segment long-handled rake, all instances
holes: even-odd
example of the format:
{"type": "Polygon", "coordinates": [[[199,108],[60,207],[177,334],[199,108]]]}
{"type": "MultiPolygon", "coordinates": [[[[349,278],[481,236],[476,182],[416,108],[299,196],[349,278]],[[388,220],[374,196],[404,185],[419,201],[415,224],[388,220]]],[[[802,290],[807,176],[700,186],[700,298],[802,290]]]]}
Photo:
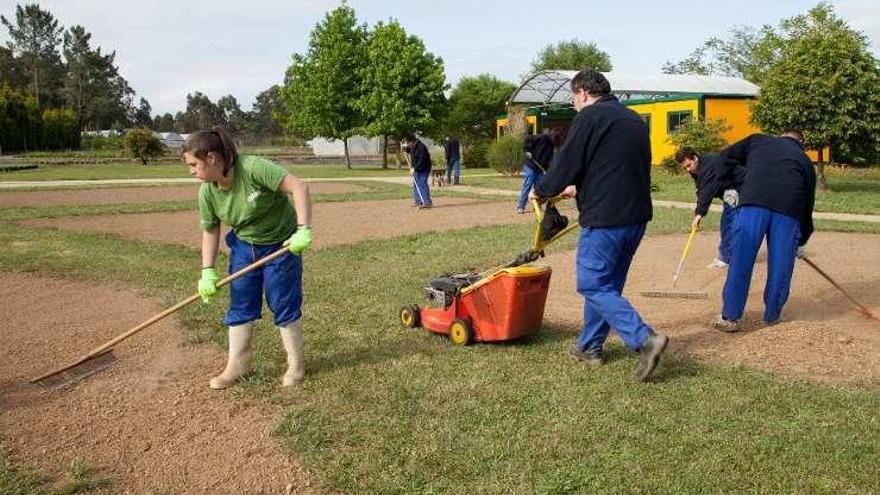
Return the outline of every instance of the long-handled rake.
{"type": "Polygon", "coordinates": [[[689,235],[676,270],[673,275],[672,283],[670,289],[666,290],[643,291],[639,293],[644,297],[683,299],[704,299],[708,298],[708,293],[702,290],[680,290],[675,288],[681,274],[685,260],[689,251],[697,231],[697,227],[693,226],[689,235]]]}
{"type": "MultiPolygon", "coordinates": [[[[48,388],[61,388],[72,383],[83,379],[107,368],[116,360],[111,350],[115,345],[199,299],[200,295],[196,294],[153,316],[138,325],[97,347],[71,363],[35,378],[29,381],[48,388]]],[[[215,285],[219,288],[281,256],[288,252],[288,247],[283,247],[221,280],[215,285]]]]}
{"type": "Polygon", "coordinates": [[[854,304],[861,313],[868,318],[876,321],[880,321],[880,317],[875,313],[860,303],[852,296],[829,275],[812,261],[807,257],[800,258],[811,267],[829,282],[847,298],[850,302],[854,304]]]}

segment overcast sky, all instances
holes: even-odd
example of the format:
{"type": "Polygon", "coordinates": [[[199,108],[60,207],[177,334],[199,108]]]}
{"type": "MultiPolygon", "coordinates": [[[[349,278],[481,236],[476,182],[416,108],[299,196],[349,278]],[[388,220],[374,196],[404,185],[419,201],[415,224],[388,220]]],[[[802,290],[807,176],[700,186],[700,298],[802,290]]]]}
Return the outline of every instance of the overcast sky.
{"type": "MultiPolygon", "coordinates": [[[[423,38],[428,50],[444,59],[448,83],[455,84],[462,76],[486,73],[517,83],[538,51],[545,45],[572,38],[591,41],[610,54],[615,70],[638,75],[658,73],[665,61],[679,61],[710,36],[723,35],[733,26],[776,25],[781,19],[802,13],[818,3],[814,0],[742,0],[722,2],[699,0],[537,1],[505,0],[448,0],[434,1],[350,0],[359,20],[371,24],[394,16],[409,33],[423,38]]],[[[256,94],[274,84],[281,83],[292,53],[305,51],[311,29],[339,0],[186,0],[156,2],[147,0],[58,0],[35,2],[51,12],[66,27],[80,24],[93,34],[92,44],[117,53],[116,63],[133,89],[151,103],[154,113],[175,112],[184,109],[186,93],[201,91],[214,101],[226,94],[234,95],[245,110],[250,109],[256,94]]],[[[880,55],[880,0],[835,0],[836,12],[870,37],[874,53],[880,55]]],[[[0,14],[12,18],[17,1],[0,0],[0,14]]],[[[0,43],[8,40],[6,29],[0,27],[0,43]]]]}

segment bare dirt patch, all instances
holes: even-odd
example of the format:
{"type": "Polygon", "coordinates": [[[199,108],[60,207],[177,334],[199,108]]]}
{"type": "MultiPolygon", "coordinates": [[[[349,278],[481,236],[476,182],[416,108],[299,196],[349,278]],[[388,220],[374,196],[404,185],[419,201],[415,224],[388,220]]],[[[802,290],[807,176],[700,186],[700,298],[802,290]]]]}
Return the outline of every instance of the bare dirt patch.
{"type": "MultiPolygon", "coordinates": [[[[442,198],[432,209],[420,210],[411,206],[409,200],[384,200],[376,201],[316,203],[313,207],[314,246],[318,249],[334,245],[355,243],[366,239],[385,238],[417,233],[458,229],[481,225],[495,225],[513,223],[533,224],[535,218],[531,215],[516,215],[512,202],[489,202],[466,198],[442,198]]],[[[199,247],[201,238],[197,212],[172,212],[44,219],[23,221],[22,224],[30,226],[48,226],[71,230],[108,233],[114,233],[130,239],[179,244],[199,247]]]]}
{"type": "MultiPolygon", "coordinates": [[[[0,207],[66,205],[105,204],[197,200],[199,185],[167,185],[65,190],[0,192],[0,207]]],[[[357,184],[338,182],[309,182],[310,192],[317,194],[356,193],[368,190],[357,184]]]]}
{"type": "MultiPolygon", "coordinates": [[[[763,323],[763,290],[766,279],[766,265],[764,253],[759,254],[744,318],[746,330],[735,334],[724,334],[708,327],[708,323],[720,310],[726,271],[705,267],[715,254],[717,235],[705,232],[698,237],[678,285],[680,289],[705,287],[709,300],[658,299],[639,296],[640,290],[668,290],[686,235],[646,237],[634,259],[625,294],[649,324],[659,332],[671,336],[671,349],[677,353],[711,361],[746,365],[787,375],[834,383],[861,383],[880,384],[880,324],[864,317],[852,309],[847,300],[805,263],[797,262],[790,296],[780,323],[769,327],[763,323]]],[[[812,237],[808,247],[812,259],[869,308],[880,308],[880,248],[880,236],[867,234],[850,234],[819,232],[812,237]]],[[[582,321],[582,299],[576,292],[573,251],[549,255],[547,261],[554,269],[546,317],[574,327],[578,331],[582,321]]]]}
{"type": "Polygon", "coordinates": [[[283,453],[269,433],[281,407],[230,400],[228,393],[209,390],[207,380],[224,366],[226,353],[214,346],[184,344],[182,329],[169,318],[114,351],[119,360],[109,369],[64,391],[49,391],[25,384],[26,380],[66,362],[163,309],[127,289],[46,278],[33,275],[0,273],[0,321],[4,322],[2,350],[0,354],[0,421],[4,443],[16,461],[58,477],[75,459],[83,460],[114,483],[106,493],[285,493],[289,486],[294,493],[311,493],[308,475],[291,456],[283,453]]]}

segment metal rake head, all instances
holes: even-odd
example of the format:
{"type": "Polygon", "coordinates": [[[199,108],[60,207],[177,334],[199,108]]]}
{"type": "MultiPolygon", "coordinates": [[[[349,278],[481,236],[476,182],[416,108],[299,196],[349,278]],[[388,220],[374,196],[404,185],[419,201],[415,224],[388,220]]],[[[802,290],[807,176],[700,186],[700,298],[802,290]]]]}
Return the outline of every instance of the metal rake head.
{"type": "Polygon", "coordinates": [[[667,290],[665,291],[643,291],[639,294],[645,297],[657,298],[680,299],[708,299],[708,292],[697,290],[667,290]]]}

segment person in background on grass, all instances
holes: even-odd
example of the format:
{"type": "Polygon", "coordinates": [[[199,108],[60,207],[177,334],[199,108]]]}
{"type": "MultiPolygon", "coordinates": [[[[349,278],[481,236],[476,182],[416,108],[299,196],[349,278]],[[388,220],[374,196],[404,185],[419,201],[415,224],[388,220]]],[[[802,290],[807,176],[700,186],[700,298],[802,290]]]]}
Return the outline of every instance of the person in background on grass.
{"type": "Polygon", "coordinates": [[[253,323],[262,317],[263,292],[272,313],[287,355],[288,367],[282,379],[282,386],[290,386],[301,382],[305,375],[302,322],[302,253],[312,244],[311,201],[307,185],[273,162],[256,156],[239,155],[231,138],[222,127],[191,133],[182,149],[182,158],[189,167],[190,174],[202,181],[199,193],[200,224],[202,229],[201,276],[197,290],[206,304],[216,293],[220,276],[215,266],[219,244],[221,222],[230,228],[224,239],[229,249],[229,274],[233,273],[286,246],[290,252],[231,282],[229,306],[223,322],[229,327],[229,351],[227,365],[222,373],[209,381],[212,389],[224,389],[235,383],[251,369],[253,323]]]}
{"type": "Polygon", "coordinates": [[[754,134],[730,146],[721,152],[728,167],[745,166],[746,174],[740,192],[740,205],[736,218],[735,237],[730,265],[724,287],[722,312],[712,322],[713,327],[724,332],[739,331],[739,321],[743,315],[747,300],[753,269],[759,248],[767,237],[767,279],[764,291],[764,321],[769,325],[777,323],[788,297],[796,257],[805,257],[804,247],[813,232],[812,215],[815,197],[816,177],[812,162],[804,151],[803,134],[798,129],[788,129],[778,137],[759,134],[754,134]]]}
{"type": "Polygon", "coordinates": [[[745,169],[740,166],[726,167],[724,162],[718,154],[699,154],[691,147],[684,147],[677,151],[674,158],[693,177],[696,187],[697,201],[692,224],[692,229],[698,229],[703,219],[707,214],[713,198],[723,199],[723,210],[720,223],[720,239],[717,256],[708,267],[715,268],[726,268],[729,264],[734,234],[733,230],[735,214],[739,199],[739,190],[744,179],[745,169]]]}
{"type": "Polygon", "coordinates": [[[652,206],[650,194],[651,151],[648,127],[637,114],[623,106],[611,92],[610,84],[603,74],[591,68],[578,72],[571,82],[573,105],[578,112],[571,124],[565,141],[554,160],[554,165],[535,186],[530,196],[541,200],[561,194],[569,196],[575,193],[581,229],[577,251],[577,291],[585,297],[583,330],[568,353],[575,358],[593,365],[601,365],[604,361],[603,347],[611,328],[615,329],[629,349],[640,352],[640,361],[635,373],[637,380],[646,381],[653,373],[668,342],[667,337],[656,333],[642,319],[636,310],[622,294],[631,262],[644,234],[647,222],[652,219],[652,206]]]}
{"type": "Polygon", "coordinates": [[[529,194],[533,187],[550,167],[556,149],[561,145],[564,138],[564,131],[558,126],[547,132],[536,136],[528,135],[524,138],[523,149],[524,153],[523,174],[523,183],[516,210],[519,215],[524,213],[529,194]]]}
{"type": "Polygon", "coordinates": [[[458,139],[454,137],[446,136],[444,142],[444,148],[446,167],[446,180],[447,184],[451,184],[458,185],[460,182],[460,162],[461,158],[460,151],[460,144],[458,139]]]}
{"type": "Polygon", "coordinates": [[[432,207],[432,202],[428,183],[432,164],[430,155],[428,150],[424,143],[413,134],[408,134],[405,138],[405,149],[410,157],[410,173],[413,178],[413,189],[412,193],[413,197],[414,205],[420,209],[427,209],[432,207]]]}

